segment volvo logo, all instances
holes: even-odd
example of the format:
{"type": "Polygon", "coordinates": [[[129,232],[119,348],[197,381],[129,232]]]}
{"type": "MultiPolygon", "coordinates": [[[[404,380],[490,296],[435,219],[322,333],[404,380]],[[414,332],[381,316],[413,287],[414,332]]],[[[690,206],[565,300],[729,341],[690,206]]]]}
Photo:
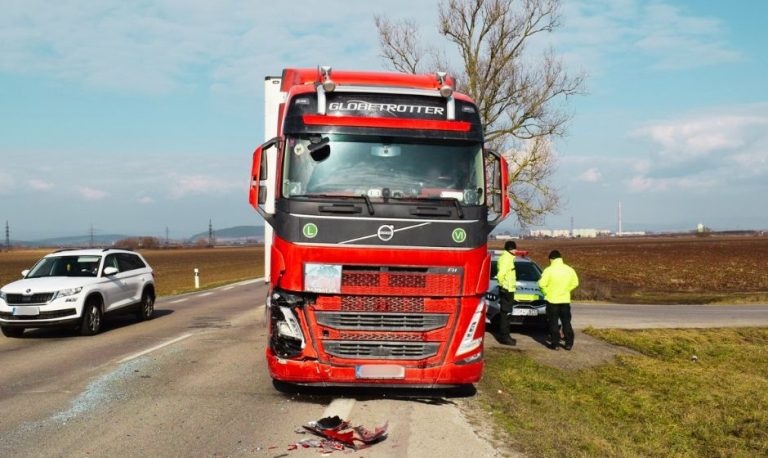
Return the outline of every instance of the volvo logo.
{"type": "Polygon", "coordinates": [[[394,235],[394,226],[390,225],[383,225],[378,228],[377,235],[379,239],[386,242],[392,239],[394,235]]]}

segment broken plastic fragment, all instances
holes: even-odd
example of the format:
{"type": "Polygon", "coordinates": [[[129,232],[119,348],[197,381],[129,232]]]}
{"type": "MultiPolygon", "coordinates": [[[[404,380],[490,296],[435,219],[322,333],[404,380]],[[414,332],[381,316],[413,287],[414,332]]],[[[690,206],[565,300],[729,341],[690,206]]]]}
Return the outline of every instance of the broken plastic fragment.
{"type": "Polygon", "coordinates": [[[352,429],[357,433],[357,439],[367,445],[373,444],[381,441],[385,439],[387,435],[388,423],[387,421],[383,426],[379,427],[375,427],[374,431],[372,432],[362,426],[358,426],[352,429]]]}

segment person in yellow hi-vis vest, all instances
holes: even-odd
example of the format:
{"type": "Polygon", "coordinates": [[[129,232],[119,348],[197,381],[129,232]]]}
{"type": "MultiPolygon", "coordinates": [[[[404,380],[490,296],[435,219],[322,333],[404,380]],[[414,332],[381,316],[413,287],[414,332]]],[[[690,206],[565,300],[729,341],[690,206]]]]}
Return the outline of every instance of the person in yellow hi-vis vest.
{"type": "Polygon", "coordinates": [[[504,246],[504,250],[497,262],[497,274],[496,278],[499,286],[499,301],[500,309],[498,325],[498,335],[496,336],[499,342],[506,345],[516,345],[516,340],[510,336],[510,319],[508,314],[512,312],[513,307],[515,303],[514,295],[516,290],[516,276],[514,260],[515,260],[516,244],[514,241],[507,241],[504,246]]]}
{"type": "Polygon", "coordinates": [[[558,350],[560,334],[558,318],[562,327],[565,337],[565,350],[571,350],[574,343],[574,333],[571,323],[571,299],[570,294],[579,284],[578,277],[574,269],[564,263],[559,250],[554,250],[549,253],[550,265],[543,272],[538,284],[547,302],[546,309],[550,335],[549,349],[558,350]]]}

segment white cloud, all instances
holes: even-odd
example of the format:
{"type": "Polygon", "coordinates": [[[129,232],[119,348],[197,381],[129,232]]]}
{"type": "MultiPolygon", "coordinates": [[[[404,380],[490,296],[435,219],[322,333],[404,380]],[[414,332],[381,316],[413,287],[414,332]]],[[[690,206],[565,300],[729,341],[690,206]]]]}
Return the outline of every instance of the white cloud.
{"type": "Polygon", "coordinates": [[[219,194],[240,189],[243,193],[247,192],[246,183],[235,182],[219,177],[200,175],[173,175],[169,178],[171,186],[170,198],[178,199],[192,195],[197,195],[213,193],[219,194]]]}
{"type": "Polygon", "coordinates": [[[7,173],[0,171],[0,194],[4,194],[9,192],[13,189],[15,185],[15,181],[11,175],[7,173]]]}
{"type": "Polygon", "coordinates": [[[602,180],[602,175],[600,171],[596,168],[589,168],[578,176],[578,180],[590,183],[594,183],[598,182],[602,180]]]}
{"type": "Polygon", "coordinates": [[[649,159],[640,167],[635,168],[635,175],[626,182],[630,190],[637,191],[665,191],[679,189],[713,189],[724,186],[736,188],[744,181],[756,178],[768,180],[768,104],[740,107],[726,107],[713,110],[709,113],[697,114],[677,119],[656,122],[630,133],[632,137],[649,140],[652,149],[649,159]]]}
{"type": "Polygon", "coordinates": [[[148,205],[146,204],[151,204],[155,203],[155,199],[152,198],[148,196],[144,196],[137,199],[137,201],[138,203],[148,205]]]}
{"type": "Polygon", "coordinates": [[[46,191],[51,189],[55,186],[53,183],[38,179],[30,179],[28,182],[29,186],[34,189],[40,191],[46,191]]]}
{"type": "Polygon", "coordinates": [[[563,18],[564,28],[556,32],[554,39],[558,47],[563,49],[569,61],[576,62],[590,68],[592,74],[603,64],[602,60],[609,55],[617,57],[612,61],[623,61],[636,55],[650,59],[652,67],[659,69],[674,69],[695,68],[732,62],[742,59],[742,54],[730,46],[726,39],[727,31],[719,19],[694,15],[682,8],[663,2],[648,2],[637,0],[568,1],[563,7],[563,18]]]}
{"type": "MultiPolygon", "coordinates": [[[[314,2],[275,2],[268,4],[243,0],[225,0],[218,2],[179,0],[163,0],[144,2],[64,0],[52,3],[41,0],[28,0],[4,5],[0,21],[0,70],[21,73],[46,73],[56,78],[80,82],[90,86],[131,91],[162,93],[193,87],[211,87],[216,91],[256,93],[264,75],[279,73],[283,66],[311,66],[323,64],[361,68],[381,66],[372,15],[383,7],[373,7],[367,2],[328,0],[321,5],[314,2]]],[[[410,15],[435,22],[437,13],[431,1],[417,4],[407,0],[393,0],[386,5],[392,11],[407,10],[410,15]]]]}
{"type": "Polygon", "coordinates": [[[77,189],[81,196],[87,200],[94,201],[99,200],[105,198],[108,194],[107,192],[89,187],[82,186],[77,189]]]}

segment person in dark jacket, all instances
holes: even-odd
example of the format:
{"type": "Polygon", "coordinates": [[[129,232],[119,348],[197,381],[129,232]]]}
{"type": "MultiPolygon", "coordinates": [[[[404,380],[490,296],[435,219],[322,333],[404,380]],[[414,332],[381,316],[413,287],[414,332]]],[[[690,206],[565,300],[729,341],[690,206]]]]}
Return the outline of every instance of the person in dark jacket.
{"type": "Polygon", "coordinates": [[[570,294],[579,284],[578,277],[574,269],[564,263],[560,251],[554,250],[549,253],[550,265],[543,272],[538,284],[547,302],[546,311],[550,334],[550,349],[557,350],[560,337],[560,330],[558,324],[559,318],[565,337],[565,350],[571,350],[574,343],[574,333],[571,323],[571,299],[570,294]]]}

